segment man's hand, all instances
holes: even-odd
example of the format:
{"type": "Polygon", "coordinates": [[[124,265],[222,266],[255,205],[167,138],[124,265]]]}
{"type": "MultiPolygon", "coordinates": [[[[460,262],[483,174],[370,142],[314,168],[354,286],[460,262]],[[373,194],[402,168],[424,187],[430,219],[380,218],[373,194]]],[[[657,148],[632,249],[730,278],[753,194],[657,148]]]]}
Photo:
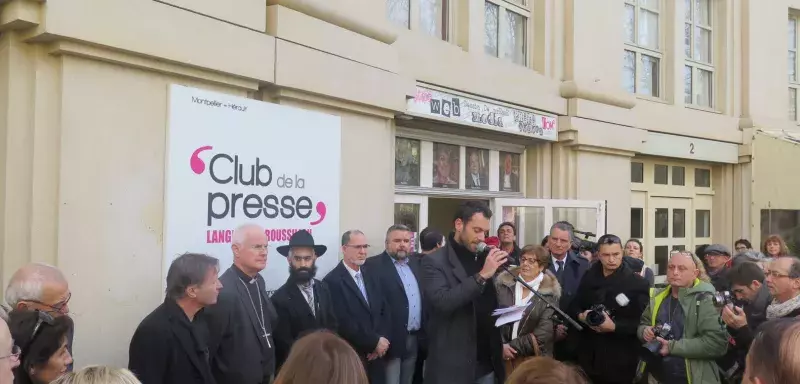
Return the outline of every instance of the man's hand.
{"type": "Polygon", "coordinates": [[[380,357],[378,355],[376,352],[373,352],[367,355],[367,360],[370,361],[374,360],[380,357]]]}
{"type": "Polygon", "coordinates": [[[508,344],[503,344],[503,356],[504,360],[511,360],[515,358],[517,353],[517,351],[508,344]]]}
{"type": "Polygon", "coordinates": [[[603,323],[595,327],[591,327],[595,332],[602,333],[609,333],[614,332],[616,327],[614,322],[609,317],[608,313],[604,312],[604,319],[603,323]]]}
{"type": "Polygon", "coordinates": [[[742,308],[738,307],[734,307],[731,305],[726,305],[722,311],[722,319],[725,324],[730,327],[734,329],[739,329],[748,325],[746,316],[742,308]]]}
{"type": "Polygon", "coordinates": [[[377,353],[379,357],[381,357],[385,354],[388,349],[390,344],[388,340],[384,337],[380,337],[378,344],[376,348],[375,353],[377,353]]]}
{"type": "Polygon", "coordinates": [[[649,342],[653,340],[655,337],[654,331],[652,326],[647,326],[643,331],[643,338],[645,342],[649,342]]]}
{"type": "Polygon", "coordinates": [[[558,324],[556,328],[555,337],[555,341],[560,341],[565,339],[567,335],[567,330],[566,326],[562,324],[558,324]]]}
{"type": "Polygon", "coordinates": [[[667,356],[669,353],[669,346],[668,341],[660,337],[656,338],[661,344],[660,354],[663,356],[667,356]]]}
{"type": "Polygon", "coordinates": [[[492,248],[486,258],[484,265],[482,269],[479,273],[482,278],[489,280],[496,272],[498,268],[506,262],[508,255],[508,253],[497,248],[492,248]]]}
{"type": "Polygon", "coordinates": [[[578,317],[579,320],[584,323],[586,322],[586,318],[590,310],[585,310],[585,311],[579,314],[578,317]]]}

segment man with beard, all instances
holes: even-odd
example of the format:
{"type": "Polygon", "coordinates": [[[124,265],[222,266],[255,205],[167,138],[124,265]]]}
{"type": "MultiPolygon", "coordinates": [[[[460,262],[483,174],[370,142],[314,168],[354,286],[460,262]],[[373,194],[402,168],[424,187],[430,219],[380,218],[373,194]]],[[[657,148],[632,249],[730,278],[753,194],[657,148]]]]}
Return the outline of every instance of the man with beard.
{"type": "Polygon", "coordinates": [[[385,250],[382,254],[369,258],[366,263],[367,267],[373,270],[384,284],[384,290],[391,318],[391,332],[389,339],[392,343],[387,353],[386,378],[386,384],[412,384],[418,353],[418,333],[422,331],[423,321],[423,306],[419,280],[420,272],[420,258],[409,258],[411,245],[411,231],[407,226],[400,224],[394,224],[387,231],[385,241],[385,250]]]}
{"type": "Polygon", "coordinates": [[[209,324],[211,339],[212,367],[217,383],[256,384],[270,383],[275,369],[274,343],[272,336],[272,329],[277,320],[277,315],[266,291],[266,284],[259,272],[266,268],[268,247],[268,241],[264,228],[255,224],[244,224],[234,230],[232,238],[233,265],[225,271],[219,279],[223,285],[217,304],[208,308],[209,324]]]}
{"type": "Polygon", "coordinates": [[[278,371],[286,359],[293,343],[307,333],[319,329],[326,329],[336,332],[338,326],[329,289],[325,283],[314,278],[317,272],[316,259],[324,254],[328,248],[324,245],[316,245],[312,235],[304,229],[292,234],[288,245],[278,247],[277,251],[287,258],[289,265],[289,271],[290,275],[286,283],[282,286],[272,295],[271,299],[278,315],[278,322],[274,332],[276,363],[278,371]]]}

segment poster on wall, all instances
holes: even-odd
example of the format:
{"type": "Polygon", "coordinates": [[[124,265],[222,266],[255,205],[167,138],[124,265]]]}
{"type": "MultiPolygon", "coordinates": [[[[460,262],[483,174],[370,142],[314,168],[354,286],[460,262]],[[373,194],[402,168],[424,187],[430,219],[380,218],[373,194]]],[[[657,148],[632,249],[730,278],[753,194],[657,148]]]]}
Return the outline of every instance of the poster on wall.
{"type": "Polygon", "coordinates": [[[489,190],[489,150],[476,148],[466,147],[466,155],[467,161],[465,164],[466,169],[465,172],[466,178],[465,183],[466,189],[489,190]]]}
{"type": "Polygon", "coordinates": [[[500,157],[499,182],[499,187],[501,191],[512,192],[519,192],[520,190],[519,182],[520,166],[520,156],[519,154],[504,152],[499,152],[500,157]]]}
{"type": "Polygon", "coordinates": [[[219,259],[221,273],[232,264],[231,240],[234,229],[245,223],[254,223],[264,227],[269,240],[268,263],[263,273],[269,292],[283,285],[288,277],[288,261],[275,250],[278,246],[287,244],[292,234],[301,229],[311,232],[317,243],[328,246],[328,252],[317,260],[318,276],[323,276],[338,263],[340,180],[341,123],[340,117],[175,85],[170,88],[169,120],[167,142],[164,225],[164,276],[175,257],[185,252],[206,253],[219,259]]]}
{"type": "Polygon", "coordinates": [[[433,170],[433,187],[438,188],[459,188],[459,179],[460,147],[456,145],[437,143],[433,143],[433,149],[434,157],[432,166],[433,170]]]}

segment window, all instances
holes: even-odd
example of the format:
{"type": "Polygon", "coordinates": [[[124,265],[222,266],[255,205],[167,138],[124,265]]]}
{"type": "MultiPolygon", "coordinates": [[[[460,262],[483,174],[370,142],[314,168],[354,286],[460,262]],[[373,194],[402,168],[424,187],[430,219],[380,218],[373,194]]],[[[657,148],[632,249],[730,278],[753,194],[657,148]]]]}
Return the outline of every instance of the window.
{"type": "Polygon", "coordinates": [[[665,165],[655,164],[654,167],[654,184],[668,185],[668,180],[669,166],[665,165]]]}
{"type": "Polygon", "coordinates": [[[696,210],[695,237],[700,238],[709,238],[710,236],[711,214],[710,210],[696,210]]]}
{"type": "Polygon", "coordinates": [[[697,168],[695,170],[695,187],[711,187],[711,172],[709,169],[697,168]]]}
{"type": "Polygon", "coordinates": [[[669,238],[669,208],[655,208],[655,215],[654,238],[669,238]]]}
{"type": "Polygon", "coordinates": [[[526,7],[519,6],[526,3],[522,0],[486,0],[484,9],[485,42],[484,47],[487,54],[493,56],[503,58],[519,65],[526,66],[528,49],[527,24],[530,19],[530,13],[526,7]]]}
{"type": "Polygon", "coordinates": [[[685,11],[684,42],[686,61],[684,68],[684,103],[713,108],[713,88],[714,68],[712,64],[713,50],[712,27],[713,19],[712,0],[684,0],[686,6],[685,11]]]}
{"type": "Polygon", "coordinates": [[[798,17],[790,16],[788,20],[788,79],[789,83],[788,106],[788,117],[790,121],[798,121],[797,110],[797,95],[800,84],[798,81],[798,62],[797,58],[798,42],[798,17]]]}
{"type": "Polygon", "coordinates": [[[643,183],[644,179],[644,167],[643,163],[635,162],[631,162],[631,182],[636,183],[643,183]]]}
{"type": "Polygon", "coordinates": [[[681,166],[672,166],[672,185],[679,186],[684,186],[685,184],[685,167],[681,166]]]}
{"type": "Polygon", "coordinates": [[[386,0],[387,18],[393,23],[404,28],[419,30],[429,35],[437,37],[447,41],[448,35],[448,0],[390,0],[386,0]],[[419,24],[411,26],[411,17],[412,1],[415,6],[418,6],[419,16],[419,24]]]}
{"type": "Polygon", "coordinates": [[[630,238],[638,238],[640,239],[644,237],[644,208],[631,208],[631,217],[630,238]]]}
{"type": "Polygon", "coordinates": [[[673,233],[672,237],[677,238],[686,238],[685,234],[686,232],[685,227],[686,209],[673,209],[673,221],[672,225],[673,233]]]}
{"type": "Polygon", "coordinates": [[[660,65],[664,55],[661,51],[660,10],[661,0],[625,0],[624,9],[624,29],[625,47],[623,53],[623,87],[630,92],[655,97],[660,97],[661,74],[660,65]]]}

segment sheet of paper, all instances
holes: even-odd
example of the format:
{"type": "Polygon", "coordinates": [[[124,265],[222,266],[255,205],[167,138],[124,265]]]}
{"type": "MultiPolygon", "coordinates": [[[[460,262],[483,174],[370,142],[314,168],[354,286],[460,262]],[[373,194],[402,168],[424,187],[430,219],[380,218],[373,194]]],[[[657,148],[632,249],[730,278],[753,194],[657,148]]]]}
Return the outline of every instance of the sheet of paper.
{"type": "Polygon", "coordinates": [[[520,305],[502,308],[498,308],[493,311],[492,316],[498,316],[503,314],[521,310],[525,311],[523,309],[527,308],[528,304],[522,304],[520,305]]]}
{"type": "Polygon", "coordinates": [[[516,311],[505,313],[499,316],[495,324],[497,328],[503,325],[515,322],[521,320],[524,312],[524,308],[516,311]]]}

